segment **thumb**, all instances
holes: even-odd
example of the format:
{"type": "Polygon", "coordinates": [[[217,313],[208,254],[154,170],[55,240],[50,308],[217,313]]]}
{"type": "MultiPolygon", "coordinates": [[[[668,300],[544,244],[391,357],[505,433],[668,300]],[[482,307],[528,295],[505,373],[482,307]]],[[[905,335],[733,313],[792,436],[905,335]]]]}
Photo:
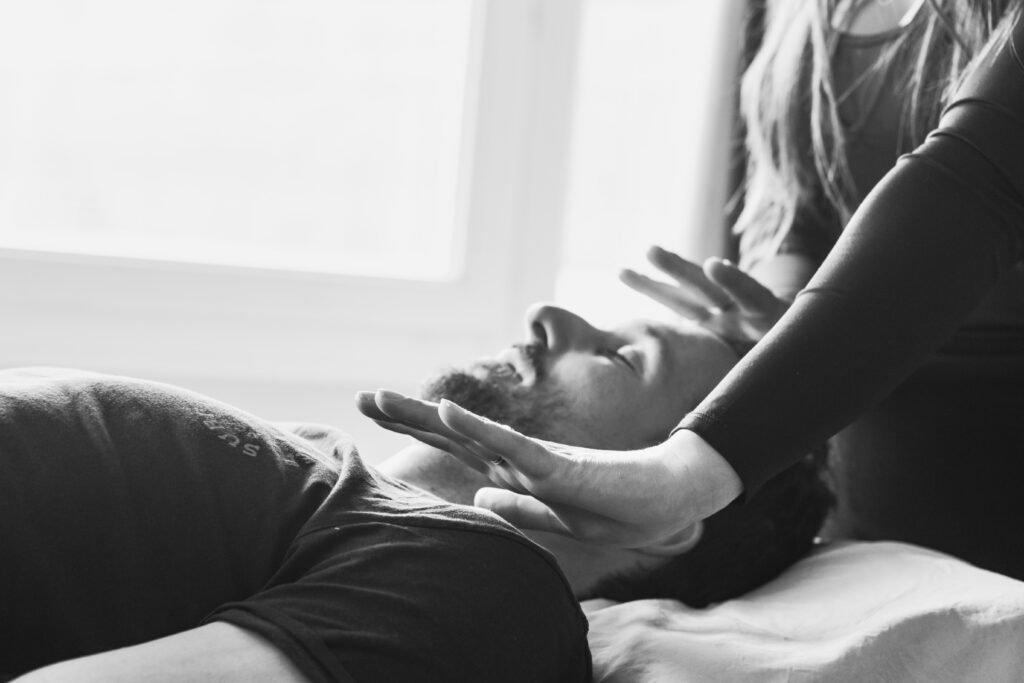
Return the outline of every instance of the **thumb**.
{"type": "Polygon", "coordinates": [[[475,495],[474,505],[490,510],[518,528],[556,533],[563,535],[572,535],[570,531],[549,507],[532,496],[516,493],[502,489],[486,487],[478,490],[475,495]]]}

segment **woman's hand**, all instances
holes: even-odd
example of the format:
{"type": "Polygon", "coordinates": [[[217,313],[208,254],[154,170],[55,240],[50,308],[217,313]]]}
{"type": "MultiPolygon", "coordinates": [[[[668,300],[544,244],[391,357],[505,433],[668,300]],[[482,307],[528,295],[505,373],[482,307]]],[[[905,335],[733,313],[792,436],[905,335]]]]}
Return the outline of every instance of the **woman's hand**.
{"type": "Polygon", "coordinates": [[[729,261],[716,258],[707,259],[702,267],[660,247],[652,247],[647,255],[652,264],[676,282],[672,283],[656,280],[631,270],[623,270],[619,277],[626,285],[668,307],[682,316],[691,319],[731,342],[754,344],[766,334],[788,309],[789,304],[729,261]]]}
{"type": "Polygon", "coordinates": [[[475,504],[493,511],[520,528],[558,533],[594,543],[667,552],[691,540],[695,523],[721,509],[740,493],[740,482],[731,468],[715,451],[692,432],[681,431],[659,446],[633,451],[618,452],[572,447],[527,437],[507,427],[477,416],[447,401],[436,404],[383,391],[357,395],[358,409],[384,428],[412,436],[429,445],[445,450],[502,488],[484,488],[477,492],[475,504]]]}

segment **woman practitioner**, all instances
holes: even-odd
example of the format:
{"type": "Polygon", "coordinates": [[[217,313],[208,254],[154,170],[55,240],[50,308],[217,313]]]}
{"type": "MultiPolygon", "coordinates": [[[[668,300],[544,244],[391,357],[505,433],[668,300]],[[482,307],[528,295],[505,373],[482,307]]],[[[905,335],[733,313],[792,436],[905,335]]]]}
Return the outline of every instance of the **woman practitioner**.
{"type": "MultiPolygon", "coordinates": [[[[918,542],[1024,579],[1024,545],[1015,541],[1024,525],[1024,498],[1017,489],[1024,476],[1024,291],[1019,265],[1024,257],[1024,33],[1020,2],[976,1],[908,3],[913,18],[897,32],[900,47],[889,52],[862,50],[842,63],[842,41],[827,40],[843,10],[847,18],[899,4],[898,0],[842,7],[805,1],[770,3],[764,42],[744,85],[751,157],[743,222],[746,263],[783,299],[767,298],[736,268],[720,262],[707,263],[702,295],[676,297],[713,325],[732,324],[733,333],[756,338],[784,308],[786,291],[799,289],[816,253],[829,255],[780,321],[662,445],[631,452],[591,451],[531,440],[470,415],[456,407],[380,398],[381,409],[395,419],[397,428],[444,445],[506,490],[484,489],[476,500],[518,525],[570,534],[590,541],[628,546],[670,545],[695,522],[753,494],[766,480],[879,402],[887,399],[840,439],[847,528],[857,535],[918,542]],[[945,111],[928,137],[881,179],[861,203],[856,190],[872,185],[883,163],[871,152],[871,143],[913,138],[913,128],[926,118],[928,103],[945,111]],[[808,94],[779,105],[794,117],[805,104],[805,124],[781,131],[782,119],[756,118],[796,65],[803,71],[788,84],[808,94]],[[769,182],[773,178],[798,182],[795,199],[769,182]],[[779,150],[810,148],[813,180],[808,183],[808,159],[779,150]],[[830,228],[846,225],[829,251],[830,228]],[[908,120],[891,121],[908,101],[908,120]],[[955,89],[966,55],[975,56],[955,89]],[[843,219],[846,206],[858,206],[848,222],[843,219]]],[[[679,263],[673,272],[691,292],[694,278],[679,263]]]]}

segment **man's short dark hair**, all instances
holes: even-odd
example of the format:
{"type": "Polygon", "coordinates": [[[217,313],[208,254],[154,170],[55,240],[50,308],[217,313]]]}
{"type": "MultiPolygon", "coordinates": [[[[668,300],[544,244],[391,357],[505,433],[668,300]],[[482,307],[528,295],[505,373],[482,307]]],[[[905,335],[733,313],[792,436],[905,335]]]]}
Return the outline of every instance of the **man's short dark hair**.
{"type": "Polygon", "coordinates": [[[670,598],[698,608],[739,596],[767,582],[808,553],[835,499],[827,480],[827,445],[822,447],[770,480],[749,500],[734,503],[705,520],[704,535],[691,550],[672,559],[656,569],[627,572],[604,579],[594,589],[589,597],[605,598],[621,602],[647,598],[670,598]]]}

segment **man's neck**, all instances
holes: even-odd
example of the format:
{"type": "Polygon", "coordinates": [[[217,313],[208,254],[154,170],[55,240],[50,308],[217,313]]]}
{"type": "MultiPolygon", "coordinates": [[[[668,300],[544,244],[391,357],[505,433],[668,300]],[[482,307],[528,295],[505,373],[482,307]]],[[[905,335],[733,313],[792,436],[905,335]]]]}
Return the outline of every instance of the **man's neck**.
{"type": "MultiPolygon", "coordinates": [[[[464,465],[448,453],[428,446],[417,443],[406,447],[374,467],[382,473],[424,490],[452,503],[472,505],[475,492],[481,487],[493,485],[486,477],[464,465]]],[[[524,531],[526,536],[553,553],[577,595],[587,595],[605,577],[625,571],[634,571],[639,565],[652,563],[652,557],[639,552],[611,547],[586,544],[567,537],[541,532],[524,531]]],[[[664,561],[655,557],[656,562],[664,561]]]]}
{"type": "Polygon", "coordinates": [[[448,453],[424,444],[414,443],[375,466],[380,472],[425,490],[449,502],[472,505],[475,491],[481,487],[490,485],[487,478],[462,464],[448,453]]]}

